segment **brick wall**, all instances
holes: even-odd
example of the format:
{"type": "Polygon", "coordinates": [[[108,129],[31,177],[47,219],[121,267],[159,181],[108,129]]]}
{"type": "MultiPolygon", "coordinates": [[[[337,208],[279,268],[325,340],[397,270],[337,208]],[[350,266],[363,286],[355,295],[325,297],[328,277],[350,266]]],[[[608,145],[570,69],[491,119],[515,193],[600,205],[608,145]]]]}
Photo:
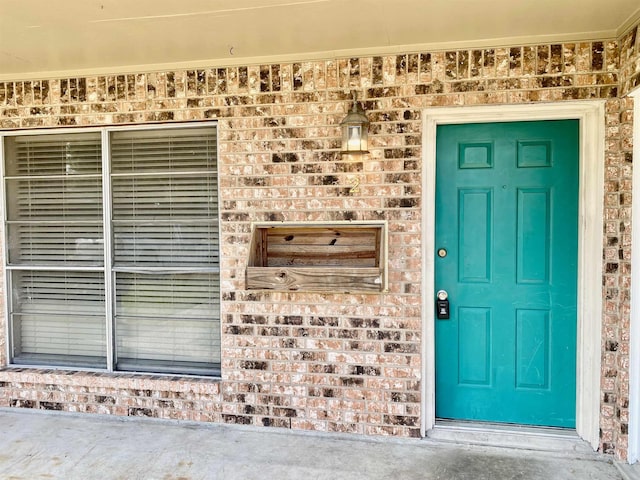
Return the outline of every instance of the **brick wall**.
{"type": "Polygon", "coordinates": [[[620,51],[620,79],[621,95],[625,95],[640,85],[640,24],[637,24],[619,39],[620,51]]]}
{"type": "Polygon", "coordinates": [[[631,232],[632,144],[633,101],[629,98],[608,101],[606,112],[606,140],[607,150],[605,158],[605,201],[604,210],[605,220],[603,296],[604,300],[602,354],[601,429],[601,450],[607,453],[615,453],[621,458],[626,458],[628,423],[629,389],[629,348],[631,232]]]}
{"type": "Polygon", "coordinates": [[[472,50],[442,51],[309,62],[0,83],[0,129],[125,124],[213,119],[219,120],[221,212],[222,224],[222,380],[210,380],[94,373],[15,370],[0,370],[0,405],[236,423],[316,430],[404,436],[419,436],[422,367],[421,237],[421,112],[425,107],[567,101],[575,99],[607,99],[605,277],[606,307],[603,336],[602,451],[626,457],[631,163],[631,101],[618,99],[619,42],[605,41],[472,50]],[[244,278],[251,221],[353,220],[386,219],[389,224],[389,292],[381,294],[329,294],[261,292],[245,291],[244,278]],[[357,90],[371,120],[370,155],[357,161],[339,155],[339,123],[349,107],[350,90],[357,90]],[[359,191],[350,190],[359,181],[359,191]]]}

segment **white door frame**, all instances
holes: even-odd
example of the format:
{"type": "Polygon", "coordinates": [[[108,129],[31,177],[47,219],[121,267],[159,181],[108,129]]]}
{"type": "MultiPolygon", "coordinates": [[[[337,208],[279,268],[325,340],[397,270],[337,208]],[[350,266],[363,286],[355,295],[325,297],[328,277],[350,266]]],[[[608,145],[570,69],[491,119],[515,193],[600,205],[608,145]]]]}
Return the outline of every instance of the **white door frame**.
{"type": "MultiPolygon", "coordinates": [[[[629,352],[629,417],[628,462],[632,464],[640,460],[640,344],[640,296],[640,249],[640,200],[640,168],[635,163],[632,174],[632,219],[631,302],[629,352]]],[[[629,95],[634,98],[633,159],[640,162],[640,88],[629,95]]]]}
{"type": "Polygon", "coordinates": [[[599,444],[601,353],[603,218],[605,117],[604,112],[604,101],[540,104],[431,108],[423,111],[423,253],[423,349],[422,353],[424,366],[421,433],[423,437],[435,424],[435,393],[434,280],[436,153],[436,130],[438,125],[489,122],[568,119],[578,119],[580,123],[578,286],[577,373],[576,432],[596,450],[599,444]]]}

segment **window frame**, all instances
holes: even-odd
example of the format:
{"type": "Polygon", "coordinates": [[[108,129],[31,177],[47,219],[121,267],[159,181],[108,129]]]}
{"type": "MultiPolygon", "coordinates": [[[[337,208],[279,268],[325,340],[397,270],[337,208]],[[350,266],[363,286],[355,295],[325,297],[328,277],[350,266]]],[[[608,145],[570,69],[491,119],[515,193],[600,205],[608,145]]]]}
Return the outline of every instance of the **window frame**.
{"type": "MultiPolygon", "coordinates": [[[[155,131],[213,127],[217,130],[215,147],[216,155],[215,175],[217,184],[214,194],[217,200],[217,215],[214,219],[217,223],[219,243],[217,255],[218,267],[181,268],[180,273],[217,273],[219,277],[218,288],[214,293],[221,305],[221,267],[222,259],[221,224],[220,155],[219,129],[217,121],[200,121],[165,124],[145,124],[72,128],[38,129],[0,131],[0,208],[2,212],[2,261],[4,286],[3,299],[5,303],[4,313],[7,365],[11,367],[97,372],[108,373],[149,374],[164,376],[221,377],[221,354],[216,366],[207,374],[187,370],[178,372],[167,366],[165,373],[151,370],[117,370],[116,365],[116,289],[115,278],[117,273],[123,271],[122,267],[114,267],[114,255],[113,200],[111,162],[111,133],[121,131],[155,131]],[[5,138],[23,136],[71,135],[83,133],[99,133],[101,150],[102,221],[104,249],[102,266],[91,266],[79,265],[67,267],[62,266],[26,265],[9,265],[8,210],[5,138]],[[51,270],[101,273],[104,277],[104,291],[106,358],[106,368],[82,366],[69,366],[16,362],[13,355],[15,340],[13,325],[10,314],[13,310],[13,298],[12,271],[51,270]]],[[[221,311],[217,318],[212,318],[213,328],[217,329],[220,337],[222,333],[221,311]]],[[[166,272],[168,269],[158,267],[158,271],[166,272]]]]}

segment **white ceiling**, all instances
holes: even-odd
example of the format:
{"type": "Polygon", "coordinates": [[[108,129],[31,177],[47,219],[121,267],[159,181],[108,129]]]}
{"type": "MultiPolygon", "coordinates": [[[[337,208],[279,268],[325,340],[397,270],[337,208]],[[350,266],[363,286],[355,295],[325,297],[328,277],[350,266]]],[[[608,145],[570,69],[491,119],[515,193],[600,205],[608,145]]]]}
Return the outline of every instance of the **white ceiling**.
{"type": "Polygon", "coordinates": [[[615,38],[640,17],[639,0],[0,0],[0,80],[159,69],[169,67],[196,67],[310,59],[363,54],[378,54],[435,49],[615,38]]]}

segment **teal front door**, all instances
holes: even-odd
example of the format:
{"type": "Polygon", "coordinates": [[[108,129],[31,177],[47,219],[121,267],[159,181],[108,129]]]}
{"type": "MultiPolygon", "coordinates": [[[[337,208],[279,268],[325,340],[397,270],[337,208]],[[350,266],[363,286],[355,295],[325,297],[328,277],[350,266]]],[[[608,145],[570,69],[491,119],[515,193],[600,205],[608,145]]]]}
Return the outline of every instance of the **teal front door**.
{"type": "Polygon", "coordinates": [[[441,125],[437,130],[435,265],[435,287],[448,293],[449,319],[435,319],[436,351],[436,417],[440,418],[574,428],[576,405],[576,363],[579,125],[577,120],[441,125]]]}

